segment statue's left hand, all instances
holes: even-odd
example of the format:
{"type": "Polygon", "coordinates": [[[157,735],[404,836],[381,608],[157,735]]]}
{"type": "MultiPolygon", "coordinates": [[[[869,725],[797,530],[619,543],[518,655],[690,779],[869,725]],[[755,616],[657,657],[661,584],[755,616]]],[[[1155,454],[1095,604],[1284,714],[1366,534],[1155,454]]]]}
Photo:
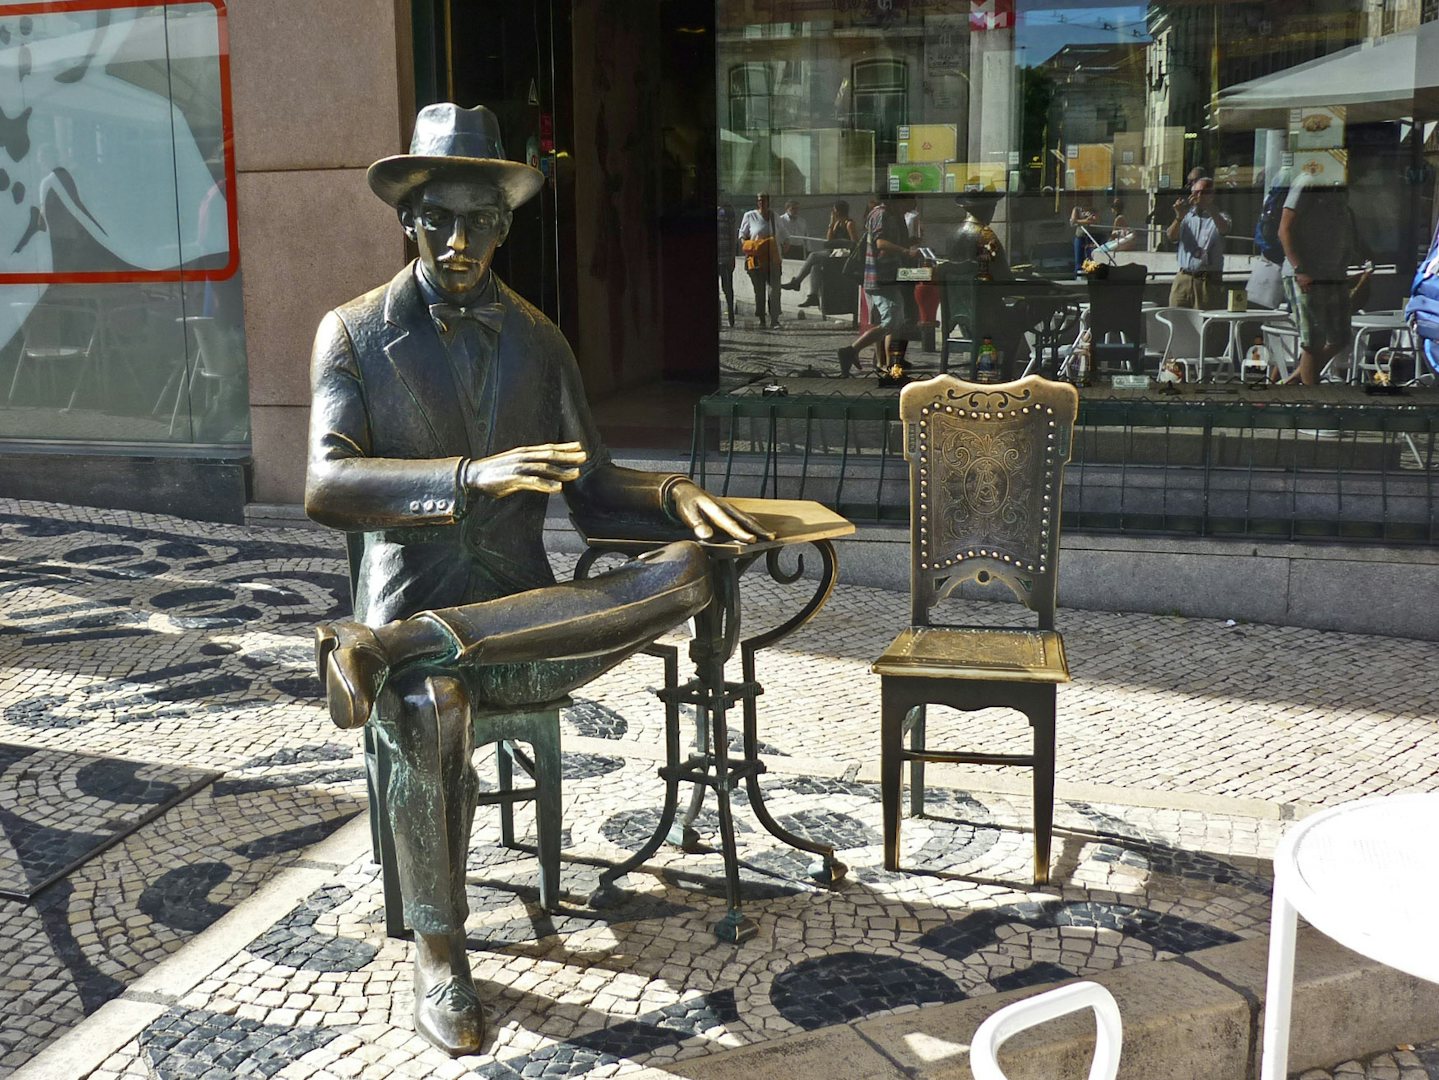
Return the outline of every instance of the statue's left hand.
{"type": "Polygon", "coordinates": [[[748,543],[761,539],[772,539],[772,534],[761,528],[756,521],[719,498],[713,496],[691,481],[686,480],[675,484],[670,492],[671,512],[692,530],[698,540],[710,540],[718,532],[721,536],[748,543]]]}

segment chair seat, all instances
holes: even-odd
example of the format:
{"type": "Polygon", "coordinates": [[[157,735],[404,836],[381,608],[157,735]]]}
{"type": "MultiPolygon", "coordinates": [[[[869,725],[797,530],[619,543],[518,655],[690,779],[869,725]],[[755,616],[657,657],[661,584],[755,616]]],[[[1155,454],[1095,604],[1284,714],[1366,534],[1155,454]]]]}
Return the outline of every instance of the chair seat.
{"type": "Polygon", "coordinates": [[[1070,681],[1061,635],[1053,631],[950,627],[912,627],[901,632],[871,668],[873,673],[886,676],[1050,683],[1062,683],[1070,681]]]}

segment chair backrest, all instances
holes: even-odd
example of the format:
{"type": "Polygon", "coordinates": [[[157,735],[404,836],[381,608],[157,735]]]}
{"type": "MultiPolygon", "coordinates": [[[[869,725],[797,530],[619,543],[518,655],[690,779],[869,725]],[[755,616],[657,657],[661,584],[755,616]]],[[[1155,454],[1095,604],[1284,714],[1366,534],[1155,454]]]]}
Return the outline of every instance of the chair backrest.
{"type": "Polygon", "coordinates": [[[97,311],[95,305],[79,302],[48,302],[41,300],[29,313],[22,326],[23,347],[26,352],[50,353],[65,352],[76,354],[88,353],[94,346],[98,326],[97,311]]]}
{"type": "Polygon", "coordinates": [[[1090,1080],[1115,1080],[1118,1074],[1122,1044],[1122,1022],[1117,1003],[1111,994],[1100,984],[1085,981],[1071,984],[1012,1003],[991,1015],[977,1029],[970,1043],[970,1068],[975,1080],[1007,1080],[996,1061],[998,1048],[1014,1034],[1073,1012],[1092,1007],[1096,1018],[1096,1045],[1088,1076],[1090,1080]]]}
{"type": "Polygon", "coordinates": [[[1089,323],[1093,342],[1100,343],[1105,342],[1110,334],[1118,334],[1124,342],[1141,343],[1143,339],[1142,301],[1148,270],[1144,264],[1126,264],[1108,267],[1105,277],[1091,277],[1087,286],[1090,305],[1089,323]]]}
{"type": "Polygon", "coordinates": [[[196,345],[196,370],[199,375],[215,378],[224,378],[236,373],[241,369],[242,355],[229,329],[220,325],[215,318],[208,316],[186,316],[184,322],[193,331],[196,345]]]}
{"type": "Polygon", "coordinates": [[[1158,320],[1170,329],[1169,341],[1164,353],[1163,359],[1192,359],[1200,356],[1200,313],[1194,309],[1175,307],[1160,308],[1155,314],[1158,320]]]}
{"type": "Polygon", "coordinates": [[[1298,356],[1298,330],[1291,326],[1266,324],[1261,327],[1261,335],[1271,360],[1279,369],[1281,378],[1287,379],[1297,362],[1298,356]]]}
{"type": "Polygon", "coordinates": [[[1171,335],[1171,324],[1159,319],[1159,312],[1163,309],[1155,308],[1142,312],[1145,330],[1145,344],[1147,352],[1164,355],[1167,351],[1171,335]]]}
{"type": "Polygon", "coordinates": [[[905,426],[905,453],[910,465],[911,540],[911,618],[914,625],[929,625],[930,609],[966,580],[1003,583],[1036,615],[1041,629],[1053,629],[1063,467],[1068,460],[1079,395],[1073,386],[1035,376],[1004,384],[974,384],[943,375],[906,386],[900,394],[900,413],[905,426]]]}

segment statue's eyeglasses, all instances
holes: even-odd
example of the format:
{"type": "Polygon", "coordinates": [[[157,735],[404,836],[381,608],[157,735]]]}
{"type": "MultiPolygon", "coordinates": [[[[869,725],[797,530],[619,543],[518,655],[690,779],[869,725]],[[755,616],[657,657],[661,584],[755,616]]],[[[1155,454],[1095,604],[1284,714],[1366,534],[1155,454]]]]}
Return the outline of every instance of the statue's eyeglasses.
{"type": "Polygon", "coordinates": [[[475,210],[463,216],[443,207],[426,207],[418,212],[418,222],[427,232],[438,233],[448,233],[453,230],[456,220],[462,216],[468,230],[474,232],[493,232],[498,229],[500,222],[500,212],[489,208],[475,210]]]}

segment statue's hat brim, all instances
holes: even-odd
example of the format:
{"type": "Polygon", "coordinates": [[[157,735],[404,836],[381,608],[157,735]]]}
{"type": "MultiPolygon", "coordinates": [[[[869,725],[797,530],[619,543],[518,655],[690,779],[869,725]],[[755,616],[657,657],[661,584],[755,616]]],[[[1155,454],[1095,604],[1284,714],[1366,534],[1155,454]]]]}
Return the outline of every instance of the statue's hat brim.
{"type": "Polygon", "coordinates": [[[504,194],[508,207],[512,210],[530,199],[543,187],[544,177],[540,171],[526,164],[502,159],[404,154],[381,159],[370,166],[367,177],[371,189],[390,206],[399,206],[412,191],[431,180],[450,180],[464,182],[482,182],[492,184],[504,194]]]}

